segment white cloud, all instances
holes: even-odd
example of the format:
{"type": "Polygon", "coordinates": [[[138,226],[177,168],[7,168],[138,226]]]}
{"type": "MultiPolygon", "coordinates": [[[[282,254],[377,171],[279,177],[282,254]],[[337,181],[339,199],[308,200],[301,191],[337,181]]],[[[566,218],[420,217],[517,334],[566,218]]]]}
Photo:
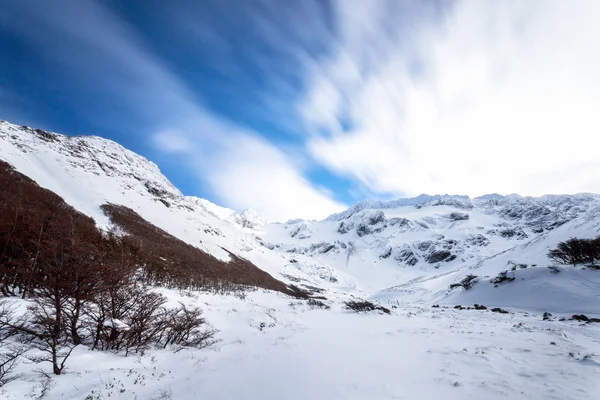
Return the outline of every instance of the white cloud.
{"type": "Polygon", "coordinates": [[[159,131],[153,135],[153,142],[155,146],[163,151],[176,153],[179,152],[186,152],[194,148],[194,144],[188,137],[185,133],[176,130],[170,129],[159,131]]]}
{"type": "Polygon", "coordinates": [[[203,151],[204,142],[194,140],[195,134],[193,129],[184,135],[186,146],[180,146],[180,133],[159,133],[154,136],[157,146],[162,146],[166,143],[176,143],[176,145],[168,145],[162,149],[185,155],[195,170],[217,195],[219,201],[228,206],[238,210],[253,208],[270,221],[283,221],[293,218],[320,219],[344,209],[346,206],[332,199],[331,193],[316,188],[300,173],[298,164],[292,161],[294,155],[288,155],[261,137],[215,120],[218,126],[213,126],[211,130],[216,136],[208,151],[203,151]],[[227,132],[227,135],[219,135],[220,132],[227,132]]]}
{"type": "Polygon", "coordinates": [[[600,142],[600,48],[596,45],[600,32],[600,3],[592,1],[546,1],[458,2],[439,20],[412,24],[392,23],[397,16],[391,9],[395,2],[378,2],[378,7],[364,8],[365,3],[341,1],[336,3],[340,46],[334,57],[313,68],[312,87],[299,108],[312,134],[306,146],[316,159],[333,170],[359,180],[372,192],[414,193],[461,193],[475,195],[493,192],[533,195],[552,193],[591,191],[600,192],[600,154],[598,150],[600,142]]]}
{"type": "Polygon", "coordinates": [[[234,208],[241,209],[250,207],[254,208],[271,221],[283,221],[293,218],[320,219],[345,208],[344,205],[331,199],[331,194],[314,188],[309,181],[302,177],[284,153],[259,137],[246,135],[231,139],[232,146],[227,147],[215,157],[217,168],[211,168],[205,175],[211,186],[227,204],[231,204],[234,208]]]}

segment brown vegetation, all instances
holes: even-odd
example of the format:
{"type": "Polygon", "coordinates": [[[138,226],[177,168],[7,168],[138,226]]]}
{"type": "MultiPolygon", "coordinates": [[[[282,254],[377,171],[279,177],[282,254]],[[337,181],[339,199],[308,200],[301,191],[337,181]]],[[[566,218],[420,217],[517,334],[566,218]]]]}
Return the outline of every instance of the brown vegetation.
{"type": "Polygon", "coordinates": [[[196,290],[208,290],[222,292],[230,292],[238,290],[244,286],[258,287],[278,291],[292,295],[298,294],[276,279],[250,262],[226,250],[232,259],[228,262],[222,261],[152,225],[131,209],[124,206],[112,204],[106,204],[101,207],[116,225],[132,238],[138,241],[140,261],[144,280],[151,284],[172,288],[196,290]]]}
{"type": "Polygon", "coordinates": [[[81,344],[93,349],[123,352],[142,352],[151,346],[184,346],[203,347],[212,343],[215,330],[206,329],[201,309],[181,307],[173,309],[164,308],[166,297],[149,290],[154,286],[191,290],[208,290],[223,293],[237,292],[251,285],[302,297],[307,295],[297,288],[287,286],[247,261],[230,253],[231,262],[223,262],[157,228],[126,207],[108,204],[101,207],[125,234],[103,233],[97,229],[93,220],[72,208],[58,195],[40,187],[32,180],[15,170],[7,163],[0,161],[0,293],[6,297],[17,296],[29,300],[28,312],[18,312],[6,302],[0,302],[0,386],[14,378],[10,373],[20,357],[24,356],[35,362],[50,362],[55,374],[61,374],[72,349],[81,344]],[[16,338],[17,347],[8,349],[10,338],[16,338]]]}

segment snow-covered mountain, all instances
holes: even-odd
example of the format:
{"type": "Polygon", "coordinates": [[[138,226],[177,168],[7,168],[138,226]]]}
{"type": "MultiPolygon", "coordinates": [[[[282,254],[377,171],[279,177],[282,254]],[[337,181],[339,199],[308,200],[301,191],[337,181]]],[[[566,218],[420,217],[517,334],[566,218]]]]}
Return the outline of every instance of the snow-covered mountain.
{"type": "Polygon", "coordinates": [[[155,164],[109,140],[93,136],[66,136],[0,121],[0,158],[7,161],[20,171],[61,196],[78,210],[94,218],[99,226],[106,228],[111,225],[99,206],[106,202],[128,206],[152,223],[179,238],[221,259],[229,259],[226,249],[252,261],[260,268],[287,282],[302,282],[307,285],[365,297],[424,302],[458,303],[466,296],[470,302],[484,302],[528,308],[546,307],[549,300],[562,309],[585,311],[600,304],[600,292],[594,290],[595,286],[580,285],[581,280],[592,280],[593,285],[600,284],[598,274],[581,270],[577,274],[549,275],[547,250],[571,236],[591,237],[600,234],[600,194],[545,195],[539,198],[492,194],[475,198],[458,195],[427,195],[385,202],[361,202],[322,221],[293,220],[283,224],[268,224],[253,210],[238,212],[217,205],[205,199],[184,195],[165,178],[155,164]],[[477,275],[479,282],[472,291],[448,290],[449,285],[460,281],[469,274],[477,275]],[[494,286],[490,281],[506,270],[520,279],[515,284],[494,286]],[[573,285],[562,284],[568,275],[573,285]],[[533,284],[538,295],[531,297],[533,284]],[[514,265],[530,267],[527,271],[514,265]]]}
{"type": "Polygon", "coordinates": [[[265,221],[252,209],[240,213],[214,204],[207,200],[184,195],[167,180],[154,163],[112,141],[94,136],[77,136],[73,137],[15,125],[2,121],[0,125],[0,158],[13,165],[17,170],[33,179],[42,186],[58,194],[79,211],[94,218],[99,227],[108,228],[111,224],[100,208],[101,204],[110,203],[124,205],[131,208],[147,220],[177,237],[221,259],[229,260],[229,255],[222,247],[238,253],[259,247],[253,237],[245,233],[246,229],[264,225],[265,221]]]}
{"type": "Polygon", "coordinates": [[[192,349],[175,353],[161,349],[130,358],[77,346],[68,363],[70,372],[51,380],[35,373],[31,363],[18,365],[22,378],[0,388],[0,396],[11,400],[25,398],[179,398],[296,399],[482,398],[591,399],[600,388],[597,380],[600,325],[558,320],[579,312],[600,318],[600,272],[580,267],[552,266],[545,253],[568,237],[594,237],[600,234],[600,195],[587,194],[532,197],[488,195],[475,198],[453,195],[426,195],[387,202],[361,202],[322,221],[294,220],[268,224],[252,209],[240,213],[196,197],[185,196],[162,175],[157,165],[111,141],[93,136],[66,136],[0,121],[0,159],[61,197],[75,209],[93,218],[100,230],[113,227],[101,206],[108,203],[129,207],[154,226],[224,261],[233,254],[248,260],[277,279],[320,295],[322,302],[293,299],[282,293],[258,290],[236,296],[153,288],[168,297],[169,303],[201,306],[208,321],[219,330],[217,351],[192,349]],[[390,307],[390,315],[349,313],[342,302],[362,298],[390,307]],[[455,310],[454,304],[507,307],[513,312],[507,315],[485,310],[455,310]],[[555,314],[542,321],[542,312],[555,314]]]}
{"type": "Polygon", "coordinates": [[[294,221],[289,223],[268,225],[261,236],[270,248],[296,255],[304,262],[310,263],[318,260],[352,276],[357,288],[378,298],[418,301],[460,303],[466,294],[461,290],[448,291],[449,286],[470,274],[477,275],[480,285],[467,296],[469,303],[480,302],[529,308],[547,308],[551,302],[556,308],[596,310],[600,302],[600,294],[595,289],[600,282],[598,274],[592,271],[581,271],[569,277],[573,285],[564,285],[563,278],[551,276],[546,255],[558,242],[572,237],[593,237],[600,234],[600,196],[595,194],[549,195],[536,198],[515,195],[503,196],[495,194],[472,199],[466,196],[426,195],[387,202],[362,202],[341,213],[335,214],[319,222],[294,221]],[[503,270],[526,281],[505,286],[511,288],[510,293],[499,285],[495,287],[490,282],[503,270]],[[592,287],[580,283],[588,280],[594,283],[592,287]]]}

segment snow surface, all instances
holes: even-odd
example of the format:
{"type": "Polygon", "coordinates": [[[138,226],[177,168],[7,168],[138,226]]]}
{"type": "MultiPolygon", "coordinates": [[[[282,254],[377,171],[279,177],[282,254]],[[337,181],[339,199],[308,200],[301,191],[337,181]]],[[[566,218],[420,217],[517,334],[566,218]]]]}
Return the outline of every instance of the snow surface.
{"type": "MultiPolygon", "coordinates": [[[[362,202],[323,221],[292,220],[284,224],[268,224],[251,209],[238,213],[200,198],[184,196],[165,178],[155,164],[109,140],[89,136],[69,137],[0,122],[0,158],[63,198],[75,208],[94,218],[100,229],[111,228],[99,205],[109,202],[128,206],[152,223],[183,240],[222,259],[230,258],[224,248],[249,260],[282,281],[320,290],[331,310],[318,310],[281,294],[255,291],[242,298],[161,290],[174,305],[178,301],[202,306],[210,323],[219,330],[219,343],[212,348],[177,352],[152,350],[141,356],[127,357],[78,348],[68,363],[68,373],[55,378],[47,399],[152,399],[167,398],[180,399],[321,399],[466,398],[595,399],[600,391],[600,324],[583,324],[573,321],[541,321],[543,311],[563,318],[579,312],[600,318],[600,271],[565,266],[551,271],[546,252],[560,241],[573,237],[594,237],[600,234],[600,196],[592,194],[530,197],[490,195],[475,198],[453,195],[426,195],[389,202],[362,202]],[[343,301],[353,298],[372,299],[392,309],[392,315],[356,314],[343,310],[343,301]],[[513,314],[471,310],[454,310],[453,304],[507,307],[513,314]],[[472,273],[478,281],[470,290],[448,288],[472,273]],[[495,285],[491,282],[502,270],[515,280],[495,285]]],[[[23,363],[19,367],[24,376],[0,390],[0,397],[9,399],[36,398],[45,378],[33,370],[39,366],[23,363]]]]}
{"type": "MultiPolygon", "coordinates": [[[[201,350],[186,350],[175,353],[165,350],[148,352],[143,356],[126,357],[79,348],[69,361],[67,374],[54,378],[49,399],[133,399],[160,399],[166,391],[175,399],[369,399],[497,399],[516,398],[539,399],[595,399],[600,390],[600,325],[585,325],[572,321],[542,321],[541,316],[522,312],[505,315],[487,311],[439,309],[401,304],[389,315],[348,313],[332,300],[333,310],[313,310],[306,305],[272,293],[254,292],[245,299],[197,294],[190,298],[170,292],[170,299],[202,305],[210,322],[221,330],[219,343],[212,348],[201,350]]],[[[31,372],[31,365],[20,365],[25,377],[8,385],[3,394],[7,400],[22,399],[39,393],[43,378],[31,372]]]]}

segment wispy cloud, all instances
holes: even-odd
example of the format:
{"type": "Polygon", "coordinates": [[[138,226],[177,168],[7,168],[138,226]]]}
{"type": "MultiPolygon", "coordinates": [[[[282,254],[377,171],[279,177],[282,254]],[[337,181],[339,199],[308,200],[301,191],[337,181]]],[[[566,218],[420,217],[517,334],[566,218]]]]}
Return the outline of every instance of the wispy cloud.
{"type": "MultiPolygon", "coordinates": [[[[243,98],[243,107],[230,106],[231,115],[216,114],[212,98],[202,98],[202,92],[161,59],[133,26],[98,0],[61,0],[57,2],[22,1],[5,3],[0,23],[29,37],[50,67],[67,71],[66,79],[89,88],[89,93],[114,97],[113,112],[121,111],[119,125],[133,121],[156,151],[186,165],[190,178],[195,177],[212,191],[212,200],[237,209],[252,207],[273,221],[295,217],[318,218],[344,207],[332,193],[307,178],[317,165],[352,182],[344,191],[359,196],[381,197],[444,192],[476,195],[489,192],[535,194],[555,192],[600,191],[599,160],[600,55],[595,39],[600,36],[600,3],[580,0],[574,4],[561,1],[412,1],[309,0],[289,3],[272,0],[239,3],[235,1],[181,2],[179,7],[163,6],[165,25],[174,38],[185,42],[192,61],[202,60],[204,68],[230,85],[216,101],[226,103],[243,98]],[[249,129],[239,116],[254,116],[261,132],[249,129]],[[232,87],[239,83],[248,85],[249,90],[232,87]]],[[[92,109],[87,112],[102,116],[103,110],[92,109]]]]}
{"type": "Polygon", "coordinates": [[[203,149],[203,142],[191,141],[196,144],[182,146],[180,140],[187,142],[194,135],[188,133],[182,136],[173,132],[167,134],[159,133],[154,137],[158,146],[164,146],[174,154],[185,157],[187,161],[203,178],[228,205],[239,210],[251,206],[257,209],[271,221],[284,221],[291,218],[323,218],[346,206],[333,200],[331,194],[325,189],[318,189],[298,172],[301,166],[293,161],[293,154],[288,154],[277,148],[260,136],[247,132],[242,132],[227,128],[227,134],[219,144],[203,149]]]}
{"type": "Polygon", "coordinates": [[[310,89],[298,108],[313,135],[307,145],[310,152],[329,168],[358,180],[373,192],[420,193],[462,193],[476,195],[491,192],[513,192],[536,195],[552,192],[600,191],[600,158],[598,154],[600,123],[597,110],[600,106],[600,52],[598,48],[600,4],[592,1],[481,2],[460,0],[441,13],[434,11],[427,20],[414,24],[395,23],[394,1],[371,3],[338,1],[335,10],[340,44],[337,53],[314,68],[310,89]]]}

